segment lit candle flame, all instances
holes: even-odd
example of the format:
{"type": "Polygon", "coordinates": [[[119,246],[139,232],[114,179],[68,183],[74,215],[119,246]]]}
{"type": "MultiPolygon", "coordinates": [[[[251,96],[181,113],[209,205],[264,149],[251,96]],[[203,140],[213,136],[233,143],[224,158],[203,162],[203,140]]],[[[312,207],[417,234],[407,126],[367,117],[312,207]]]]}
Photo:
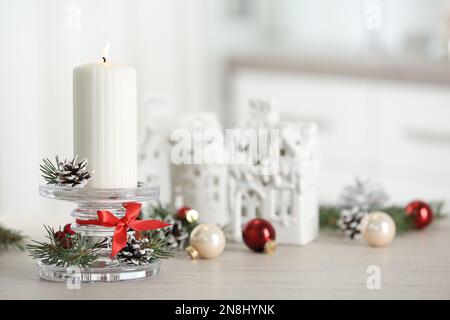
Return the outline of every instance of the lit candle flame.
{"type": "Polygon", "coordinates": [[[109,49],[110,45],[108,41],[105,45],[103,52],[102,58],[104,63],[105,63],[109,55],[109,49]]]}

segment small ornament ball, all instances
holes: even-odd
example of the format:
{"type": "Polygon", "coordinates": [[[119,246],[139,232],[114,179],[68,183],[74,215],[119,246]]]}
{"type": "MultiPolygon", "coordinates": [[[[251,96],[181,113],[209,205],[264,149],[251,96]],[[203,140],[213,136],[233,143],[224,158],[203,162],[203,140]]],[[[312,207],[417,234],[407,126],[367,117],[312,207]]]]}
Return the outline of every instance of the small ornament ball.
{"type": "Polygon", "coordinates": [[[190,238],[190,244],[185,250],[192,259],[201,258],[209,259],[214,258],[221,254],[225,247],[226,241],[224,233],[221,228],[214,224],[207,223],[203,223],[194,228],[191,233],[190,238]]]}
{"type": "Polygon", "coordinates": [[[72,246],[72,241],[69,235],[62,231],[58,231],[54,233],[54,236],[57,241],[62,248],[67,249],[71,248],[72,246]]]}
{"type": "Polygon", "coordinates": [[[394,239],[396,231],[396,226],[392,218],[387,214],[383,212],[373,212],[365,215],[361,222],[362,236],[367,241],[369,245],[377,247],[382,246],[386,246],[394,239]]]}
{"type": "Polygon", "coordinates": [[[412,218],[414,224],[417,229],[421,229],[425,227],[431,223],[433,218],[433,212],[430,206],[426,203],[422,201],[416,201],[418,200],[410,202],[406,207],[405,210],[407,216],[412,218]]]}
{"type": "Polygon", "coordinates": [[[276,250],[276,244],[275,242],[276,234],[275,230],[270,222],[264,219],[256,218],[249,221],[245,226],[242,233],[244,242],[250,249],[257,252],[261,252],[270,253],[276,250]]]}
{"type": "Polygon", "coordinates": [[[190,223],[192,223],[198,220],[199,215],[197,211],[189,207],[181,207],[177,212],[177,217],[182,220],[185,219],[190,223]]]}
{"type": "Polygon", "coordinates": [[[63,229],[63,230],[65,234],[74,235],[75,233],[71,228],[71,224],[69,223],[70,224],[66,224],[63,229]]]}

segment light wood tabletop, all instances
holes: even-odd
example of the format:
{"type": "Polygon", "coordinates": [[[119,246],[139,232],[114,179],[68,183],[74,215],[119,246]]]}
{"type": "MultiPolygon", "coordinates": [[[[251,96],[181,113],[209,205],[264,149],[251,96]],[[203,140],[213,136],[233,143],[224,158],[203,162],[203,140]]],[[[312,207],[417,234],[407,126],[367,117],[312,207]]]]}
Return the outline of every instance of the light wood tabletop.
{"type": "Polygon", "coordinates": [[[163,261],[160,275],[156,279],[117,283],[82,284],[80,289],[69,290],[64,283],[56,283],[42,280],[38,277],[36,263],[23,252],[11,250],[0,253],[0,298],[5,299],[331,299],[335,298],[350,299],[450,299],[450,219],[446,218],[432,224],[428,229],[398,236],[390,246],[385,248],[371,248],[362,241],[352,241],[343,239],[333,234],[322,233],[317,241],[304,247],[290,246],[280,246],[274,255],[257,254],[250,251],[242,244],[228,244],[225,252],[216,259],[192,261],[182,252],[172,259],[163,261]],[[381,271],[381,289],[368,290],[366,282],[369,276],[366,272],[370,265],[379,266],[381,271]]]}

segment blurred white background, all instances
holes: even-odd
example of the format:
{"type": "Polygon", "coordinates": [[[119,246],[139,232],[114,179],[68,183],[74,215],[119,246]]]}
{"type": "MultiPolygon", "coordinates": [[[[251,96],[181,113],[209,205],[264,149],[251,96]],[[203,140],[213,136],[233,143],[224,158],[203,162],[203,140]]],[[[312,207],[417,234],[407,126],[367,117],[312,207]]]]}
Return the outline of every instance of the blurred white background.
{"type": "MultiPolygon", "coordinates": [[[[38,165],[42,157],[72,155],[72,70],[77,65],[98,60],[106,41],[110,42],[110,61],[130,64],[137,69],[139,106],[143,118],[152,113],[150,100],[154,97],[172,102],[175,114],[203,111],[217,112],[226,126],[231,126],[243,119],[247,99],[254,97],[273,98],[281,103],[282,118],[318,122],[321,133],[323,160],[319,191],[321,201],[335,201],[341,188],[356,176],[369,177],[381,182],[394,200],[403,204],[414,198],[450,200],[450,71],[448,64],[448,47],[450,35],[450,2],[442,0],[215,0],[211,1],[189,0],[0,0],[0,215],[19,218],[47,211],[56,211],[54,202],[38,197],[37,187],[41,181],[38,165]]],[[[72,204],[60,203],[61,208],[71,208],[72,204]]]]}

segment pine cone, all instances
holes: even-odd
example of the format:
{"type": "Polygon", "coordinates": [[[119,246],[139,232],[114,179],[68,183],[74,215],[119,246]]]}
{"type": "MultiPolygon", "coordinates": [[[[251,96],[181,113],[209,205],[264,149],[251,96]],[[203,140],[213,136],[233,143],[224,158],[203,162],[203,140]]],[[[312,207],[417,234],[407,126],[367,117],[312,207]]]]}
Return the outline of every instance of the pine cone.
{"type": "Polygon", "coordinates": [[[369,211],[378,208],[382,207],[387,203],[388,197],[385,191],[382,186],[374,182],[367,180],[363,180],[356,178],[354,185],[348,185],[344,190],[341,196],[341,206],[344,208],[352,208],[356,207],[369,211]]]}
{"type": "Polygon", "coordinates": [[[147,245],[149,241],[147,238],[141,240],[137,240],[133,237],[130,237],[125,247],[117,254],[117,258],[120,262],[135,266],[147,264],[151,262],[152,252],[153,254],[153,249],[148,248],[147,245]]]}
{"type": "Polygon", "coordinates": [[[182,249],[186,246],[188,237],[189,237],[189,233],[187,232],[186,228],[184,228],[181,221],[177,221],[173,223],[172,228],[172,235],[176,241],[178,249],[182,249]]]}
{"type": "Polygon", "coordinates": [[[169,227],[170,232],[166,232],[165,230],[160,230],[161,236],[165,236],[168,243],[171,248],[176,249],[184,249],[187,245],[187,241],[189,237],[189,233],[183,225],[182,221],[173,218],[172,216],[168,215],[164,218],[161,217],[161,215],[157,215],[155,219],[160,220],[172,225],[169,227]]]}
{"type": "Polygon", "coordinates": [[[358,207],[354,207],[351,209],[345,209],[340,212],[340,217],[337,222],[337,224],[339,227],[348,238],[354,240],[361,239],[361,222],[367,211],[363,210],[358,207]]]}
{"type": "Polygon", "coordinates": [[[85,184],[92,176],[93,171],[88,171],[87,167],[88,161],[86,160],[76,163],[77,159],[77,155],[70,161],[64,160],[63,162],[58,160],[60,159],[56,155],[56,166],[48,159],[43,160],[44,164],[40,166],[41,168],[42,175],[47,182],[47,184],[52,184],[60,186],[81,186],[85,184]]]}
{"type": "Polygon", "coordinates": [[[58,170],[56,170],[58,184],[63,185],[68,185],[75,186],[87,181],[92,176],[92,172],[87,170],[88,161],[83,159],[80,163],[76,163],[77,157],[76,155],[73,160],[69,162],[66,161],[58,163],[58,170]]]}

